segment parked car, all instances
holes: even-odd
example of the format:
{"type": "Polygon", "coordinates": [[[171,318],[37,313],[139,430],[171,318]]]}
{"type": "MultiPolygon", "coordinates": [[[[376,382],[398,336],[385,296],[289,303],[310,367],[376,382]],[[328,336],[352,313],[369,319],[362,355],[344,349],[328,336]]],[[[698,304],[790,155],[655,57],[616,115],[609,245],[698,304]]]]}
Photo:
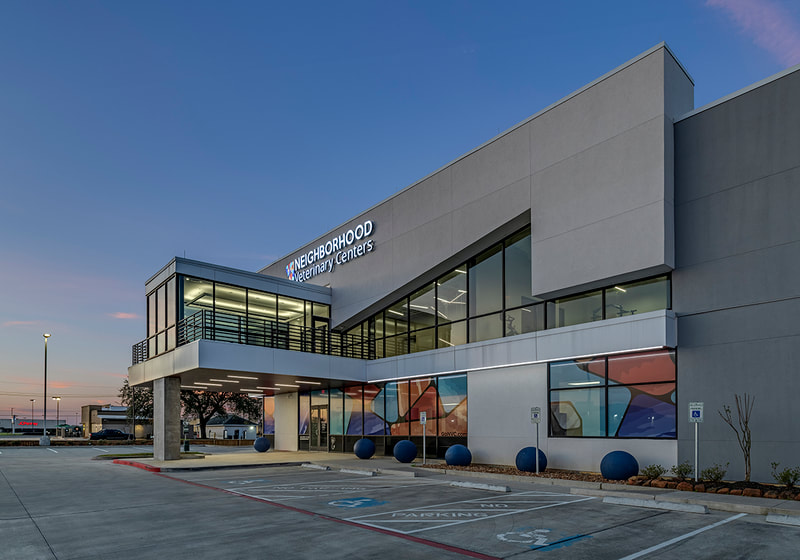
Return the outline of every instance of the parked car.
{"type": "Polygon", "coordinates": [[[135,437],[131,434],[123,432],[117,429],[104,429],[90,434],[90,440],[131,440],[135,437]]]}

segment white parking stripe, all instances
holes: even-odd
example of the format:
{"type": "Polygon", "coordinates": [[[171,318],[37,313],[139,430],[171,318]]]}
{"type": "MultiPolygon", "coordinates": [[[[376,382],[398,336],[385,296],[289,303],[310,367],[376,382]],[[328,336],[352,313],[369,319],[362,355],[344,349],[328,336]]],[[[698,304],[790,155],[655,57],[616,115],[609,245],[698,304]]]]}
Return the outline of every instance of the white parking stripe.
{"type": "Polygon", "coordinates": [[[706,531],[738,519],[747,515],[745,512],[722,520],[718,522],[674,538],[649,548],[625,557],[619,560],[634,560],[655,551],[666,547],[706,531]]]}
{"type": "Polygon", "coordinates": [[[47,448],[50,452],[51,451],[55,453],[57,453],[59,452],[49,447],[47,448]]]}

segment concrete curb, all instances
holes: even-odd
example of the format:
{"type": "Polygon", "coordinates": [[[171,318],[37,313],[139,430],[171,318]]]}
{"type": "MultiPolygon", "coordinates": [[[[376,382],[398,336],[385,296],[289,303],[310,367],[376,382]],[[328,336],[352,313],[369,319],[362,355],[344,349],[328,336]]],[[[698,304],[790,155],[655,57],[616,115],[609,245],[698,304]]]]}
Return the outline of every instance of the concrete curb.
{"type": "Polygon", "coordinates": [[[507,486],[493,485],[480,483],[464,482],[456,482],[458,481],[449,483],[451,487],[458,487],[490,491],[497,492],[509,492],[512,490],[507,486]]]}
{"type": "Polygon", "coordinates": [[[379,474],[384,475],[398,476],[415,478],[418,477],[418,473],[414,471],[410,471],[393,469],[380,469],[380,468],[376,470],[379,474]]]}
{"type": "Polygon", "coordinates": [[[299,465],[301,466],[299,467],[304,468],[312,469],[328,471],[330,468],[329,466],[314,464],[316,463],[303,463],[299,465]]]}
{"type": "Polygon", "coordinates": [[[690,513],[708,514],[708,508],[702,505],[668,502],[663,501],[626,497],[607,496],[602,499],[603,503],[647,508],[690,513]]]}
{"type": "Polygon", "coordinates": [[[800,526],[800,516],[796,515],[789,515],[775,514],[771,513],[766,516],[766,522],[771,523],[787,525],[800,526]]]}
{"type": "Polygon", "coordinates": [[[339,471],[340,473],[355,474],[372,477],[377,475],[377,472],[372,470],[353,469],[347,468],[340,468],[339,471]]]}

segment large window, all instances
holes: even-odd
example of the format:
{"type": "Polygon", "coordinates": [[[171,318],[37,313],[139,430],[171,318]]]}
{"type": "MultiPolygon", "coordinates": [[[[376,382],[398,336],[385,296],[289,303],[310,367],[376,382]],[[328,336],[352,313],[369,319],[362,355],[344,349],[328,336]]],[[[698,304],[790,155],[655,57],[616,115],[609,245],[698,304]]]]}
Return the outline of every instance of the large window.
{"type": "Polygon", "coordinates": [[[643,438],[676,438],[676,373],[675,350],[657,351],[549,363],[550,409],[550,435],[566,437],[620,437],[643,438]]]}

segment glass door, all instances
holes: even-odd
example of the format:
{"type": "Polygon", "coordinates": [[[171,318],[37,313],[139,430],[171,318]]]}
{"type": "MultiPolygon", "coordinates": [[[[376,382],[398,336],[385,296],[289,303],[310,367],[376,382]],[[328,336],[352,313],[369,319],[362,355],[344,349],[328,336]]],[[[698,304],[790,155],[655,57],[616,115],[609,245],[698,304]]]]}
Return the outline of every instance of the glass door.
{"type": "Polygon", "coordinates": [[[315,451],[327,451],[328,439],[328,405],[311,406],[310,439],[310,450],[315,451]]]}
{"type": "Polygon", "coordinates": [[[321,317],[314,316],[312,320],[312,352],[319,353],[328,354],[329,329],[329,319],[321,317]]]}

